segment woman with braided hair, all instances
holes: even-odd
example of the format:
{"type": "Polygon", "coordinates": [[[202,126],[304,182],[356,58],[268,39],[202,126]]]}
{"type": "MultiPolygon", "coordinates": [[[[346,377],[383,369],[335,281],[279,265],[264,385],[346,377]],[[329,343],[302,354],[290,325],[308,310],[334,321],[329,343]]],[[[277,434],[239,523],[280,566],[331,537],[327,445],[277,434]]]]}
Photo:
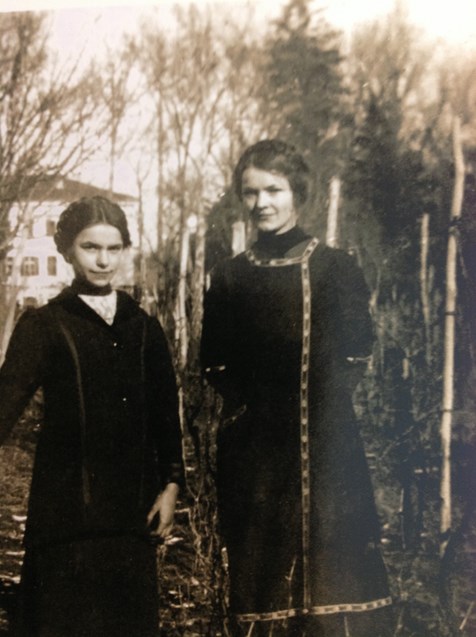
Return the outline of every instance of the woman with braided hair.
{"type": "Polygon", "coordinates": [[[42,308],[25,310],[15,327],[0,375],[0,443],[5,439],[34,392],[41,386],[44,396],[44,421],[39,436],[32,479],[25,539],[25,553],[15,634],[25,637],[158,637],[158,619],[155,547],[149,536],[154,533],[163,538],[170,534],[179,485],[184,481],[175,377],[165,336],[157,320],[145,314],[128,295],[110,287],[130,240],[125,214],[119,206],[100,196],[75,201],[60,216],[55,237],[58,250],[73,267],[74,282],[42,308]]]}

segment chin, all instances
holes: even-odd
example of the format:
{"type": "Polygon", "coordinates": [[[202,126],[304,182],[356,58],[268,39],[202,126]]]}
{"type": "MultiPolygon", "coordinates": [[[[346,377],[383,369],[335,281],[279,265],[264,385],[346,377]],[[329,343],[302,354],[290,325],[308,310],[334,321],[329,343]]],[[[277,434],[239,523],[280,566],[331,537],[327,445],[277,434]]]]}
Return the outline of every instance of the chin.
{"type": "Polygon", "coordinates": [[[87,281],[91,286],[99,288],[105,287],[109,285],[110,285],[111,281],[108,279],[102,279],[98,280],[96,279],[90,280],[88,279],[87,281]]]}
{"type": "Polygon", "coordinates": [[[258,223],[257,228],[259,232],[272,234],[277,232],[280,229],[271,225],[265,224],[259,224],[258,223]]]}

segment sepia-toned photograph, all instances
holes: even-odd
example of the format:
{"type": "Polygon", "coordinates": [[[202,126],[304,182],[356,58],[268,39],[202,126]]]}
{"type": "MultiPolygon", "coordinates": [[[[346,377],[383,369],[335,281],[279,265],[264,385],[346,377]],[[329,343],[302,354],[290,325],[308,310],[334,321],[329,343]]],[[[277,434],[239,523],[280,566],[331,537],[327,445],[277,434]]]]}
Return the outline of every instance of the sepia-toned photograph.
{"type": "Polygon", "coordinates": [[[0,0],[0,637],[476,637],[476,7],[470,1],[390,0],[195,0],[0,0]]]}

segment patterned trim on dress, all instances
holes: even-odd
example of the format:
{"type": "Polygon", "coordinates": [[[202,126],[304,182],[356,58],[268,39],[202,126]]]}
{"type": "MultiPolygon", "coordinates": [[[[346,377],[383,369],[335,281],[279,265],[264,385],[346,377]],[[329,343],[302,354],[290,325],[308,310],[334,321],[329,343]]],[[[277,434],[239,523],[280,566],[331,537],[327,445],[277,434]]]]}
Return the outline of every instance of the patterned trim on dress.
{"type": "Polygon", "coordinates": [[[300,264],[307,260],[315,249],[319,242],[318,238],[313,238],[308,244],[302,255],[296,257],[273,259],[258,259],[251,249],[246,251],[245,254],[247,258],[253,265],[270,267],[277,266],[286,266],[296,264],[300,264]]]}
{"type": "Polygon", "coordinates": [[[309,444],[309,425],[308,394],[311,326],[311,291],[308,259],[301,263],[302,297],[302,316],[302,344],[300,390],[300,442],[301,464],[301,495],[302,517],[302,541],[303,563],[303,605],[307,608],[311,605],[310,582],[310,510],[311,506],[310,491],[310,467],[309,444]]]}
{"type": "Polygon", "coordinates": [[[302,254],[295,257],[265,260],[257,258],[251,249],[245,253],[249,261],[255,266],[276,267],[294,265],[301,265],[302,303],[302,338],[300,388],[300,437],[301,483],[302,531],[303,580],[303,604],[305,608],[309,608],[311,604],[310,575],[310,511],[311,507],[310,484],[309,426],[308,401],[309,370],[311,329],[311,290],[309,266],[309,259],[319,242],[317,238],[313,238],[308,243],[302,254]]]}
{"type": "Polygon", "coordinates": [[[335,605],[316,606],[301,609],[294,608],[266,613],[257,613],[237,614],[236,619],[240,622],[250,622],[263,621],[284,620],[292,617],[305,616],[313,616],[326,615],[340,613],[363,612],[370,611],[385,607],[392,604],[392,597],[387,597],[379,599],[361,603],[333,604],[335,605]]]}

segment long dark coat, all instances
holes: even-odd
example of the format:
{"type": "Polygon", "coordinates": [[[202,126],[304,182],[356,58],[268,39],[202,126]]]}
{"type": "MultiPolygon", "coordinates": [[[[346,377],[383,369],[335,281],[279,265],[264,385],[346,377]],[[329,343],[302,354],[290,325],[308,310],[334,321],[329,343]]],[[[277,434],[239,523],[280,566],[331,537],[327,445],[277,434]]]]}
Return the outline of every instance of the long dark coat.
{"type": "Polygon", "coordinates": [[[202,349],[203,363],[210,381],[224,397],[223,420],[218,436],[217,477],[220,519],[229,558],[231,594],[230,605],[240,622],[254,622],[377,609],[390,604],[385,571],[378,548],[379,526],[364,452],[351,403],[353,359],[369,356],[373,338],[368,308],[369,295],[361,272],[351,256],[307,238],[297,243],[281,258],[271,259],[259,254],[258,246],[216,267],[206,299],[202,349]]]}
{"type": "Polygon", "coordinates": [[[146,516],[161,487],[171,481],[182,482],[183,473],[175,378],[165,337],[158,322],[145,314],[127,294],[119,292],[116,316],[111,327],[68,288],[44,307],[24,312],[15,328],[0,376],[0,440],[5,437],[38,387],[43,387],[45,412],[35,457],[25,538],[26,550],[23,578],[23,619],[30,623],[24,630],[26,634],[52,637],[106,635],[156,636],[157,617],[155,552],[147,539],[146,516]]]}

